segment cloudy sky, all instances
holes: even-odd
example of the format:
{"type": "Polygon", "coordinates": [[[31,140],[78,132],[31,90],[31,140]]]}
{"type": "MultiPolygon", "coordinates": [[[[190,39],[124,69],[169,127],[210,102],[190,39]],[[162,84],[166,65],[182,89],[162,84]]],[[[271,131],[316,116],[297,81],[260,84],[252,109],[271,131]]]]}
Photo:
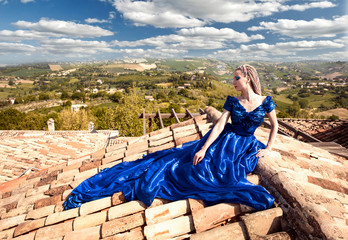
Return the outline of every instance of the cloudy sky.
{"type": "Polygon", "coordinates": [[[135,0],[0,0],[0,65],[49,61],[82,61],[153,57],[158,58],[172,58],[195,57],[213,58],[229,60],[247,60],[288,61],[311,60],[348,61],[347,46],[348,6],[345,0],[311,0],[307,1],[279,0],[151,0],[144,1],[135,0]]]}

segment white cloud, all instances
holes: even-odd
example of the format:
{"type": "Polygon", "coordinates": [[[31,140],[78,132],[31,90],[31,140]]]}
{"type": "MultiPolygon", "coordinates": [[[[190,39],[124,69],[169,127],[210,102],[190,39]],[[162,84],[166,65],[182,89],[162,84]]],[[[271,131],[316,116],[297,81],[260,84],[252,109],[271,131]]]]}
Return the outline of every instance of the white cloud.
{"type": "Polygon", "coordinates": [[[329,20],[320,18],[316,18],[310,21],[284,19],[280,19],[276,22],[261,22],[259,26],[250,27],[248,30],[254,31],[263,30],[270,30],[273,32],[292,37],[299,38],[303,38],[310,37],[314,38],[325,37],[334,37],[338,34],[346,33],[347,29],[348,15],[343,15],[345,16],[334,17],[333,20],[329,20]]]}
{"type": "Polygon", "coordinates": [[[100,20],[96,18],[88,18],[84,20],[86,21],[84,22],[91,23],[106,23],[110,21],[106,20],[100,20]]]}
{"type": "Polygon", "coordinates": [[[115,50],[111,48],[109,44],[103,41],[86,41],[75,39],[62,38],[60,39],[54,39],[46,40],[42,42],[41,47],[42,51],[50,54],[61,55],[73,56],[76,54],[80,54],[76,56],[87,55],[91,55],[99,53],[108,53],[115,52],[115,50]]]}
{"type": "Polygon", "coordinates": [[[146,57],[168,58],[172,58],[177,57],[180,55],[187,53],[187,51],[186,50],[172,49],[164,48],[146,49],[137,48],[139,49],[122,49],[118,51],[121,53],[126,57],[146,57]]]}
{"type": "Polygon", "coordinates": [[[243,0],[237,0],[233,1],[227,0],[217,0],[213,1],[209,0],[178,0],[174,1],[170,0],[153,0],[147,1],[125,0],[113,0],[114,7],[122,14],[124,18],[130,20],[137,26],[150,25],[161,28],[168,27],[176,28],[193,27],[200,27],[213,22],[221,22],[225,23],[236,22],[245,22],[257,17],[269,16],[277,12],[292,10],[302,11],[311,8],[326,8],[333,7],[336,5],[328,1],[323,1],[292,5],[285,5],[291,1],[281,0],[255,1],[243,0]]]}
{"type": "Polygon", "coordinates": [[[35,52],[36,51],[36,47],[30,45],[18,43],[12,43],[4,42],[0,42],[0,55],[13,54],[19,53],[24,54],[30,54],[35,52]]]}
{"type": "Polygon", "coordinates": [[[100,28],[101,27],[92,26],[84,24],[80,24],[68,21],[52,20],[42,19],[38,22],[34,23],[26,21],[18,21],[12,24],[16,26],[16,27],[30,29],[34,31],[41,32],[60,34],[62,36],[64,36],[90,38],[114,35],[111,31],[100,28]]]}
{"type": "Polygon", "coordinates": [[[21,2],[25,4],[31,2],[35,2],[35,0],[21,0],[21,2]]]}
{"type": "Polygon", "coordinates": [[[1,30],[0,33],[0,40],[3,41],[8,41],[19,42],[25,40],[39,40],[46,39],[50,37],[59,37],[62,35],[53,33],[45,32],[41,32],[22,30],[11,31],[9,30],[1,30]]]}
{"type": "Polygon", "coordinates": [[[8,0],[0,0],[0,3],[5,5],[6,4],[8,3],[8,0]]]}
{"type": "MultiPolygon", "coordinates": [[[[329,41],[300,41],[284,42],[273,44],[261,43],[246,45],[242,45],[238,48],[216,51],[212,56],[216,58],[221,58],[239,60],[253,59],[256,60],[274,60],[278,59],[284,62],[284,56],[286,56],[286,59],[291,59],[291,56],[297,57],[297,54],[307,51],[318,50],[330,50],[339,48],[341,49],[345,47],[345,44],[339,42],[329,41]]],[[[317,56],[313,57],[317,59],[317,56]]]]}
{"type": "Polygon", "coordinates": [[[311,8],[328,8],[333,7],[336,5],[331,2],[327,1],[321,1],[317,2],[314,2],[302,4],[288,5],[281,6],[281,10],[284,11],[292,10],[299,11],[304,11],[311,8]]]}
{"type": "Polygon", "coordinates": [[[109,18],[107,19],[111,19],[110,20],[115,18],[116,16],[116,12],[112,11],[110,12],[109,13],[109,18]]]}
{"type": "Polygon", "coordinates": [[[225,28],[219,29],[212,27],[198,27],[194,28],[191,28],[187,29],[187,28],[179,30],[178,33],[179,35],[191,37],[199,37],[211,39],[215,39],[228,40],[240,43],[244,42],[248,42],[253,40],[257,40],[264,39],[263,35],[257,34],[258,35],[247,36],[247,34],[243,33],[236,32],[236,31],[230,28],[225,28]]]}

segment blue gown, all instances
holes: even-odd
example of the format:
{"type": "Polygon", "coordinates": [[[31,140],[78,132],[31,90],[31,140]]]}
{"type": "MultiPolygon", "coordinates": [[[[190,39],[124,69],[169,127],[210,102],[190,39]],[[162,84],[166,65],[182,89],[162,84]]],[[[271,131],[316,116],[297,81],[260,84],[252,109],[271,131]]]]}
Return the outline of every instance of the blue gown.
{"type": "Polygon", "coordinates": [[[159,151],[147,155],[141,159],[131,162],[123,162],[112,167],[104,170],[84,181],[72,191],[64,203],[65,210],[81,206],[82,203],[110,196],[117,192],[122,192],[127,201],[140,200],[149,207],[155,197],[175,201],[190,198],[203,200],[208,205],[220,203],[239,203],[247,205],[259,210],[270,208],[275,200],[262,186],[251,184],[245,177],[254,170],[258,161],[256,155],[259,149],[264,149],[265,145],[255,138],[254,132],[263,122],[265,113],[273,110],[275,105],[271,97],[267,96],[263,103],[251,112],[247,112],[237,98],[228,96],[223,108],[231,112],[232,124],[227,123],[222,132],[208,149],[202,161],[195,166],[191,165],[196,152],[201,149],[211,132],[211,129],[202,139],[186,143],[182,147],[159,151]]]}

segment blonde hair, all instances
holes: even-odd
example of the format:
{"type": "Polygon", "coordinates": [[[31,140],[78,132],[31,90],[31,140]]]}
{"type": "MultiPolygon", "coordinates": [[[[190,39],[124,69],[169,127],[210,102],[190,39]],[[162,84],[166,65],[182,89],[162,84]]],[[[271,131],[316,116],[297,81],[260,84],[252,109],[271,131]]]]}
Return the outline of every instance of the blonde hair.
{"type": "Polygon", "coordinates": [[[235,71],[240,70],[245,76],[249,76],[250,79],[252,83],[252,87],[254,92],[259,95],[261,95],[261,88],[260,81],[258,75],[258,74],[255,68],[249,65],[245,64],[246,65],[242,65],[236,68],[235,71]]]}

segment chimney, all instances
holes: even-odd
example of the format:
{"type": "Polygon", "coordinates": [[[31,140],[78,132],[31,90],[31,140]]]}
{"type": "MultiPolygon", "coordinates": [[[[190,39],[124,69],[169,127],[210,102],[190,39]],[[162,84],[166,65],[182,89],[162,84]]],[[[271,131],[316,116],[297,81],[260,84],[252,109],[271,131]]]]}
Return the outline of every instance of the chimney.
{"type": "Polygon", "coordinates": [[[48,127],[48,131],[55,131],[54,119],[50,118],[47,122],[48,127]]]}
{"type": "Polygon", "coordinates": [[[88,125],[88,131],[91,132],[94,130],[94,123],[93,122],[89,122],[88,125]]]}

